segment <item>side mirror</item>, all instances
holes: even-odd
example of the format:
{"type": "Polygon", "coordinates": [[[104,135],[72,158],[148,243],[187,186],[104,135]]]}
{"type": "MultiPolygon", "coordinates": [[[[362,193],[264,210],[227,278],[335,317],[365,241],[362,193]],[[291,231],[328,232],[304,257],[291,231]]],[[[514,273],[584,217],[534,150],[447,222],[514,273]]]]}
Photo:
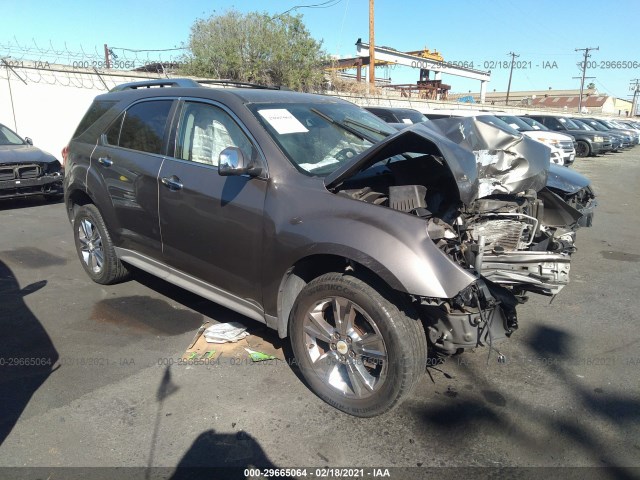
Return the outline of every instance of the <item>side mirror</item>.
{"type": "Polygon", "coordinates": [[[24,139],[25,143],[31,146],[33,146],[33,140],[29,137],[25,137],[24,139]]]}
{"type": "Polygon", "coordinates": [[[219,176],[238,176],[247,174],[253,176],[260,175],[263,169],[252,164],[248,165],[248,161],[240,148],[234,147],[227,147],[219,154],[218,169],[219,176]]]}

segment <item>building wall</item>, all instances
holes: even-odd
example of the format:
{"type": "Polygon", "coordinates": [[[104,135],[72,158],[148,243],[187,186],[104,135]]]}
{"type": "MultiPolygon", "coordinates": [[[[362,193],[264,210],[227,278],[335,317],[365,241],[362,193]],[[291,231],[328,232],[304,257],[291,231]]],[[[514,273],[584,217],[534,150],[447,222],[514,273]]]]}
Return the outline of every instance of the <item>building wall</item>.
{"type": "Polygon", "coordinates": [[[17,68],[13,71],[0,67],[0,122],[15,131],[23,137],[30,137],[36,146],[52,154],[61,161],[61,150],[67,144],[81,119],[95,97],[118,84],[145,78],[134,78],[115,75],[98,75],[91,73],[80,74],[69,71],[49,69],[17,68]],[[19,80],[18,75],[25,81],[19,80]]]}

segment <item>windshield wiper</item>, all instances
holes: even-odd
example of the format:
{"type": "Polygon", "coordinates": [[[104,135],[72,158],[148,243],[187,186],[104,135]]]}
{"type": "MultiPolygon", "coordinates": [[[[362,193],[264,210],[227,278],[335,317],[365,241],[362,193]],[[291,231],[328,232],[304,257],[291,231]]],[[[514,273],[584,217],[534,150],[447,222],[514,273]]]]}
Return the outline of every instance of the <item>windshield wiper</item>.
{"type": "Polygon", "coordinates": [[[356,129],[349,126],[342,122],[336,120],[327,115],[320,111],[314,108],[311,108],[310,111],[316,114],[330,123],[338,126],[344,130],[349,132],[358,137],[364,140],[366,140],[374,144],[380,141],[363,133],[356,129]]]}
{"type": "Polygon", "coordinates": [[[345,117],[343,121],[345,123],[349,123],[359,127],[365,129],[383,136],[383,137],[387,137],[391,134],[383,131],[367,125],[356,120],[352,119],[348,117],[345,117]]]}

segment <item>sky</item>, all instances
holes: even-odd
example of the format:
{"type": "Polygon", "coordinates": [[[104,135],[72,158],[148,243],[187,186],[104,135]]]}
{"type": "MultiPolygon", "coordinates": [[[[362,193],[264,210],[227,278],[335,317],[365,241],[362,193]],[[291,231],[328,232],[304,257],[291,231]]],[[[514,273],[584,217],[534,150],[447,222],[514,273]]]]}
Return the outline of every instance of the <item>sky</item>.
{"type": "MultiPolygon", "coordinates": [[[[419,50],[426,47],[440,52],[446,61],[472,62],[475,69],[492,71],[488,91],[506,92],[509,75],[509,52],[518,53],[512,79],[511,91],[579,88],[581,71],[582,52],[575,52],[576,48],[599,47],[591,56],[586,74],[601,93],[630,100],[630,80],[640,79],[640,1],[622,0],[610,4],[600,1],[563,2],[556,0],[495,0],[489,3],[466,0],[436,1],[422,0],[375,0],[375,44],[403,51],[419,50]]],[[[112,47],[119,61],[174,60],[181,54],[180,50],[157,52],[134,52],[130,50],[163,50],[183,47],[188,43],[190,28],[196,19],[224,13],[232,8],[242,12],[257,11],[278,14],[297,6],[320,4],[327,0],[280,0],[256,1],[245,0],[181,1],[117,0],[102,2],[4,0],[0,22],[0,56],[63,63],[91,58],[100,60],[105,43],[112,47]]],[[[327,53],[344,57],[355,56],[355,41],[360,38],[369,43],[369,0],[333,0],[324,8],[299,8],[293,11],[300,13],[312,37],[322,42],[327,53]]],[[[392,83],[413,83],[418,80],[419,70],[407,67],[377,68],[377,76],[390,76],[392,83]]],[[[442,81],[451,85],[454,93],[479,91],[479,82],[445,75],[442,81]]]]}

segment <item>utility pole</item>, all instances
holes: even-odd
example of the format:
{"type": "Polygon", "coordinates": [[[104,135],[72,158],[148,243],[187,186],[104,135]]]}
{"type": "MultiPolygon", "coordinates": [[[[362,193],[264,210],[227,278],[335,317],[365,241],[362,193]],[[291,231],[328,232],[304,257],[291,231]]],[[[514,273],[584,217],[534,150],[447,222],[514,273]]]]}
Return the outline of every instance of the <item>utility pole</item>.
{"type": "Polygon", "coordinates": [[[505,105],[508,105],[510,93],[511,84],[512,78],[512,74],[514,66],[514,59],[519,57],[520,56],[512,52],[511,52],[507,54],[512,56],[508,86],[505,105]]]}
{"type": "Polygon", "coordinates": [[[375,84],[375,55],[374,32],[374,0],[369,0],[369,57],[370,61],[369,66],[369,86],[370,84],[369,92],[372,93],[374,92],[375,84]]]}
{"type": "Polygon", "coordinates": [[[581,49],[576,48],[575,51],[584,51],[584,58],[582,66],[582,72],[580,90],[578,113],[582,113],[582,99],[584,87],[584,83],[587,64],[588,58],[590,58],[589,51],[594,50],[598,51],[599,47],[592,48],[588,47],[581,49]]]}
{"type": "Polygon", "coordinates": [[[110,69],[111,65],[110,64],[110,56],[108,46],[105,42],[104,46],[104,50],[105,60],[106,69],[110,69]]]}
{"type": "Polygon", "coordinates": [[[634,91],[633,95],[632,106],[630,117],[635,117],[635,116],[637,112],[637,99],[638,95],[640,92],[640,79],[636,79],[631,81],[630,89],[634,91]]]}

